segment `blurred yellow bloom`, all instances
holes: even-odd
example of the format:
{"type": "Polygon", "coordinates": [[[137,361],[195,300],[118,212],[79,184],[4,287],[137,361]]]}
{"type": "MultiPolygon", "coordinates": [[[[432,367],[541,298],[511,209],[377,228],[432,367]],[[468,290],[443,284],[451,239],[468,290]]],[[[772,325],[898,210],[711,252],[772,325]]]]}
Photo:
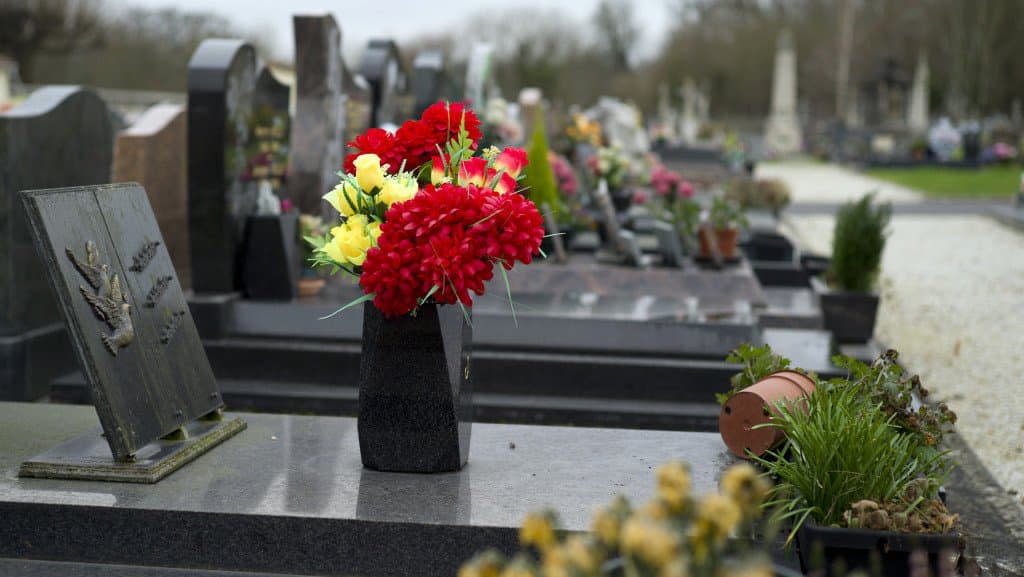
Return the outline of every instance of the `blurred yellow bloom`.
{"type": "Polygon", "coordinates": [[[356,170],[356,179],[361,189],[368,194],[374,194],[375,190],[380,188],[383,184],[386,173],[385,169],[380,164],[380,157],[375,154],[364,154],[359,156],[354,160],[353,164],[356,170]]]}
{"type": "Polygon", "coordinates": [[[611,512],[606,509],[602,509],[596,513],[593,519],[591,528],[593,532],[605,546],[611,548],[618,542],[621,525],[620,521],[611,512]]]}
{"type": "Polygon", "coordinates": [[[518,564],[514,563],[505,567],[501,572],[500,577],[538,577],[537,572],[527,564],[523,563],[518,564]]]}
{"type": "Polygon", "coordinates": [[[365,215],[354,215],[347,218],[345,223],[331,229],[331,239],[323,248],[324,252],[334,261],[341,265],[348,265],[361,266],[365,259],[367,251],[375,245],[380,233],[380,225],[376,222],[369,222],[365,215]]]}
{"type": "Polygon", "coordinates": [[[593,542],[583,535],[576,534],[568,538],[565,543],[565,552],[572,565],[586,574],[594,573],[599,569],[601,561],[593,545],[593,542]]]}
{"type": "Polygon", "coordinates": [[[525,545],[532,545],[543,551],[550,549],[556,542],[556,538],[554,528],[549,515],[536,513],[529,513],[524,521],[519,533],[520,541],[525,545]]]}
{"type": "Polygon", "coordinates": [[[689,559],[678,557],[677,558],[663,567],[658,576],[659,577],[690,577],[691,573],[689,563],[689,559]]]}
{"type": "Polygon", "coordinates": [[[742,518],[741,511],[737,503],[727,496],[715,494],[711,494],[703,498],[698,505],[697,518],[698,533],[704,526],[708,529],[707,534],[717,541],[724,540],[738,524],[742,518]]]}
{"type": "Polygon", "coordinates": [[[731,466],[722,476],[720,482],[722,493],[736,502],[747,517],[758,517],[761,512],[761,505],[768,495],[771,489],[771,484],[748,463],[731,466]]]}
{"type": "Polygon", "coordinates": [[[670,527],[661,522],[640,516],[634,516],[627,520],[623,526],[621,546],[623,551],[656,567],[662,567],[671,561],[676,555],[679,545],[678,539],[670,527]]]}
{"type": "Polygon", "coordinates": [[[545,551],[542,562],[544,577],[572,577],[568,554],[562,546],[554,546],[545,551]]]}
{"type": "Polygon", "coordinates": [[[499,577],[501,574],[501,566],[503,562],[501,555],[493,551],[489,551],[478,555],[462,566],[457,573],[458,577],[499,577]]]}
{"type": "Polygon", "coordinates": [[[651,519],[662,520],[669,518],[671,511],[665,501],[655,498],[650,501],[638,510],[638,513],[651,519]]]}
{"type": "Polygon", "coordinates": [[[403,202],[412,198],[416,195],[419,189],[416,179],[408,175],[388,177],[384,180],[379,196],[380,201],[389,207],[396,202],[403,202]]]}
{"type": "Polygon", "coordinates": [[[322,197],[343,216],[349,217],[357,213],[360,206],[360,199],[361,193],[358,189],[347,182],[344,181],[322,197]]]}
{"type": "Polygon", "coordinates": [[[674,461],[660,466],[656,471],[657,487],[657,494],[673,512],[679,512],[684,508],[689,498],[691,487],[691,481],[688,468],[682,462],[674,461]]]}

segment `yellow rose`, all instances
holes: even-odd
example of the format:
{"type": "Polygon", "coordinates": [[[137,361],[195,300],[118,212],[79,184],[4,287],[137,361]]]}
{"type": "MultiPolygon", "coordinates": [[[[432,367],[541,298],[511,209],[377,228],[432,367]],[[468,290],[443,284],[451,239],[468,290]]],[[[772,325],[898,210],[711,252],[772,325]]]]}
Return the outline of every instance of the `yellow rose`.
{"type": "Polygon", "coordinates": [[[658,468],[656,472],[657,486],[657,494],[675,513],[684,509],[689,496],[691,484],[689,470],[683,463],[677,461],[667,463],[658,468]]]}
{"type": "Polygon", "coordinates": [[[342,182],[322,197],[343,216],[349,217],[355,214],[360,206],[360,191],[347,182],[342,182]]]}
{"type": "Polygon", "coordinates": [[[331,229],[331,240],[324,247],[324,252],[334,261],[341,265],[348,265],[361,266],[365,260],[367,251],[375,244],[380,235],[379,222],[369,222],[365,215],[355,215],[348,218],[346,222],[331,229]]]}
{"type": "Polygon", "coordinates": [[[679,545],[678,539],[669,526],[664,523],[639,516],[633,516],[623,525],[621,546],[624,552],[642,560],[655,567],[661,567],[669,563],[676,555],[679,545]]]}
{"type": "Polygon", "coordinates": [[[697,513],[697,524],[699,529],[702,524],[709,528],[708,535],[717,541],[724,540],[741,521],[742,517],[740,508],[734,500],[724,495],[711,494],[703,498],[699,505],[697,513]]]}
{"type": "Polygon", "coordinates": [[[768,496],[771,490],[771,484],[750,465],[745,463],[730,467],[722,476],[720,482],[722,493],[735,501],[740,507],[744,514],[750,517],[756,517],[760,515],[760,507],[762,503],[768,496]]]}
{"type": "Polygon", "coordinates": [[[375,154],[364,154],[359,156],[354,160],[354,164],[356,171],[356,179],[361,189],[368,194],[372,194],[383,185],[386,173],[385,169],[380,165],[380,157],[375,154]]]}
{"type": "Polygon", "coordinates": [[[389,177],[384,180],[379,196],[380,201],[389,207],[396,202],[403,202],[412,198],[416,195],[419,189],[417,181],[410,176],[404,176],[389,177]]]}

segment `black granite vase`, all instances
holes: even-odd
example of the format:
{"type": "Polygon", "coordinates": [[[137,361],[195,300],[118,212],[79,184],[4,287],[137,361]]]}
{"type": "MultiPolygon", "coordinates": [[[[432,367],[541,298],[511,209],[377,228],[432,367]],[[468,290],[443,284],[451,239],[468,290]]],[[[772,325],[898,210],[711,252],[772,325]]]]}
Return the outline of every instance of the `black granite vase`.
{"type": "Polygon", "coordinates": [[[472,394],[470,368],[472,328],[459,306],[427,304],[420,307],[415,315],[387,319],[370,301],[364,305],[363,335],[361,359],[358,428],[361,456],[364,467],[380,471],[422,473],[457,471],[467,463],[470,442],[472,419],[472,394]]]}

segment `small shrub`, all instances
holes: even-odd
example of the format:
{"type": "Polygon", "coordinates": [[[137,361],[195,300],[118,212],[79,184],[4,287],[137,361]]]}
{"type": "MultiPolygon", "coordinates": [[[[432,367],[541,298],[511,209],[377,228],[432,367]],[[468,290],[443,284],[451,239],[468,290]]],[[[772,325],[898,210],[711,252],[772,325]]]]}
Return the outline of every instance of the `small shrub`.
{"type": "Polygon", "coordinates": [[[875,193],[863,196],[859,201],[848,203],[839,209],[836,219],[831,266],[826,276],[830,284],[842,290],[857,292],[870,292],[875,285],[880,270],[882,254],[885,246],[887,233],[886,229],[890,221],[891,211],[891,204],[874,205],[875,193]]]}
{"type": "Polygon", "coordinates": [[[524,182],[526,196],[535,203],[542,213],[553,211],[556,216],[563,213],[563,204],[559,196],[556,177],[549,159],[549,149],[543,113],[538,109],[534,124],[534,128],[527,154],[529,170],[527,170],[524,182]]]}

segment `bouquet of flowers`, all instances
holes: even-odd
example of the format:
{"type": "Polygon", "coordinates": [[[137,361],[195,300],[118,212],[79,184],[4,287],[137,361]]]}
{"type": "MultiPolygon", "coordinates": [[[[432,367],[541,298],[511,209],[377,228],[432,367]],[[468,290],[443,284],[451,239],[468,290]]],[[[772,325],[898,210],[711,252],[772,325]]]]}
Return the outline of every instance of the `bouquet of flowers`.
{"type": "Polygon", "coordinates": [[[356,276],[365,294],[337,311],[370,300],[387,318],[409,314],[425,303],[457,304],[465,310],[473,304],[471,292],[481,296],[497,265],[503,275],[518,262],[528,264],[540,250],[544,220],[534,204],[516,191],[527,162],[525,150],[516,148],[476,150],[481,135],[479,118],[462,104],[439,102],[428,108],[418,120],[407,121],[393,134],[378,128],[372,128],[348,144],[358,151],[347,156],[339,184],[323,198],[340,213],[340,222],[323,237],[306,239],[314,246],[314,264],[356,276]]]}
{"type": "Polygon", "coordinates": [[[588,144],[595,147],[600,146],[602,141],[602,134],[601,125],[596,121],[589,119],[585,115],[578,113],[574,113],[572,117],[572,122],[566,129],[566,135],[573,144],[588,144]]]}
{"type": "Polygon", "coordinates": [[[630,172],[630,159],[616,146],[599,148],[596,154],[588,159],[589,168],[598,179],[605,179],[610,189],[614,190],[624,188],[630,172]]]}

